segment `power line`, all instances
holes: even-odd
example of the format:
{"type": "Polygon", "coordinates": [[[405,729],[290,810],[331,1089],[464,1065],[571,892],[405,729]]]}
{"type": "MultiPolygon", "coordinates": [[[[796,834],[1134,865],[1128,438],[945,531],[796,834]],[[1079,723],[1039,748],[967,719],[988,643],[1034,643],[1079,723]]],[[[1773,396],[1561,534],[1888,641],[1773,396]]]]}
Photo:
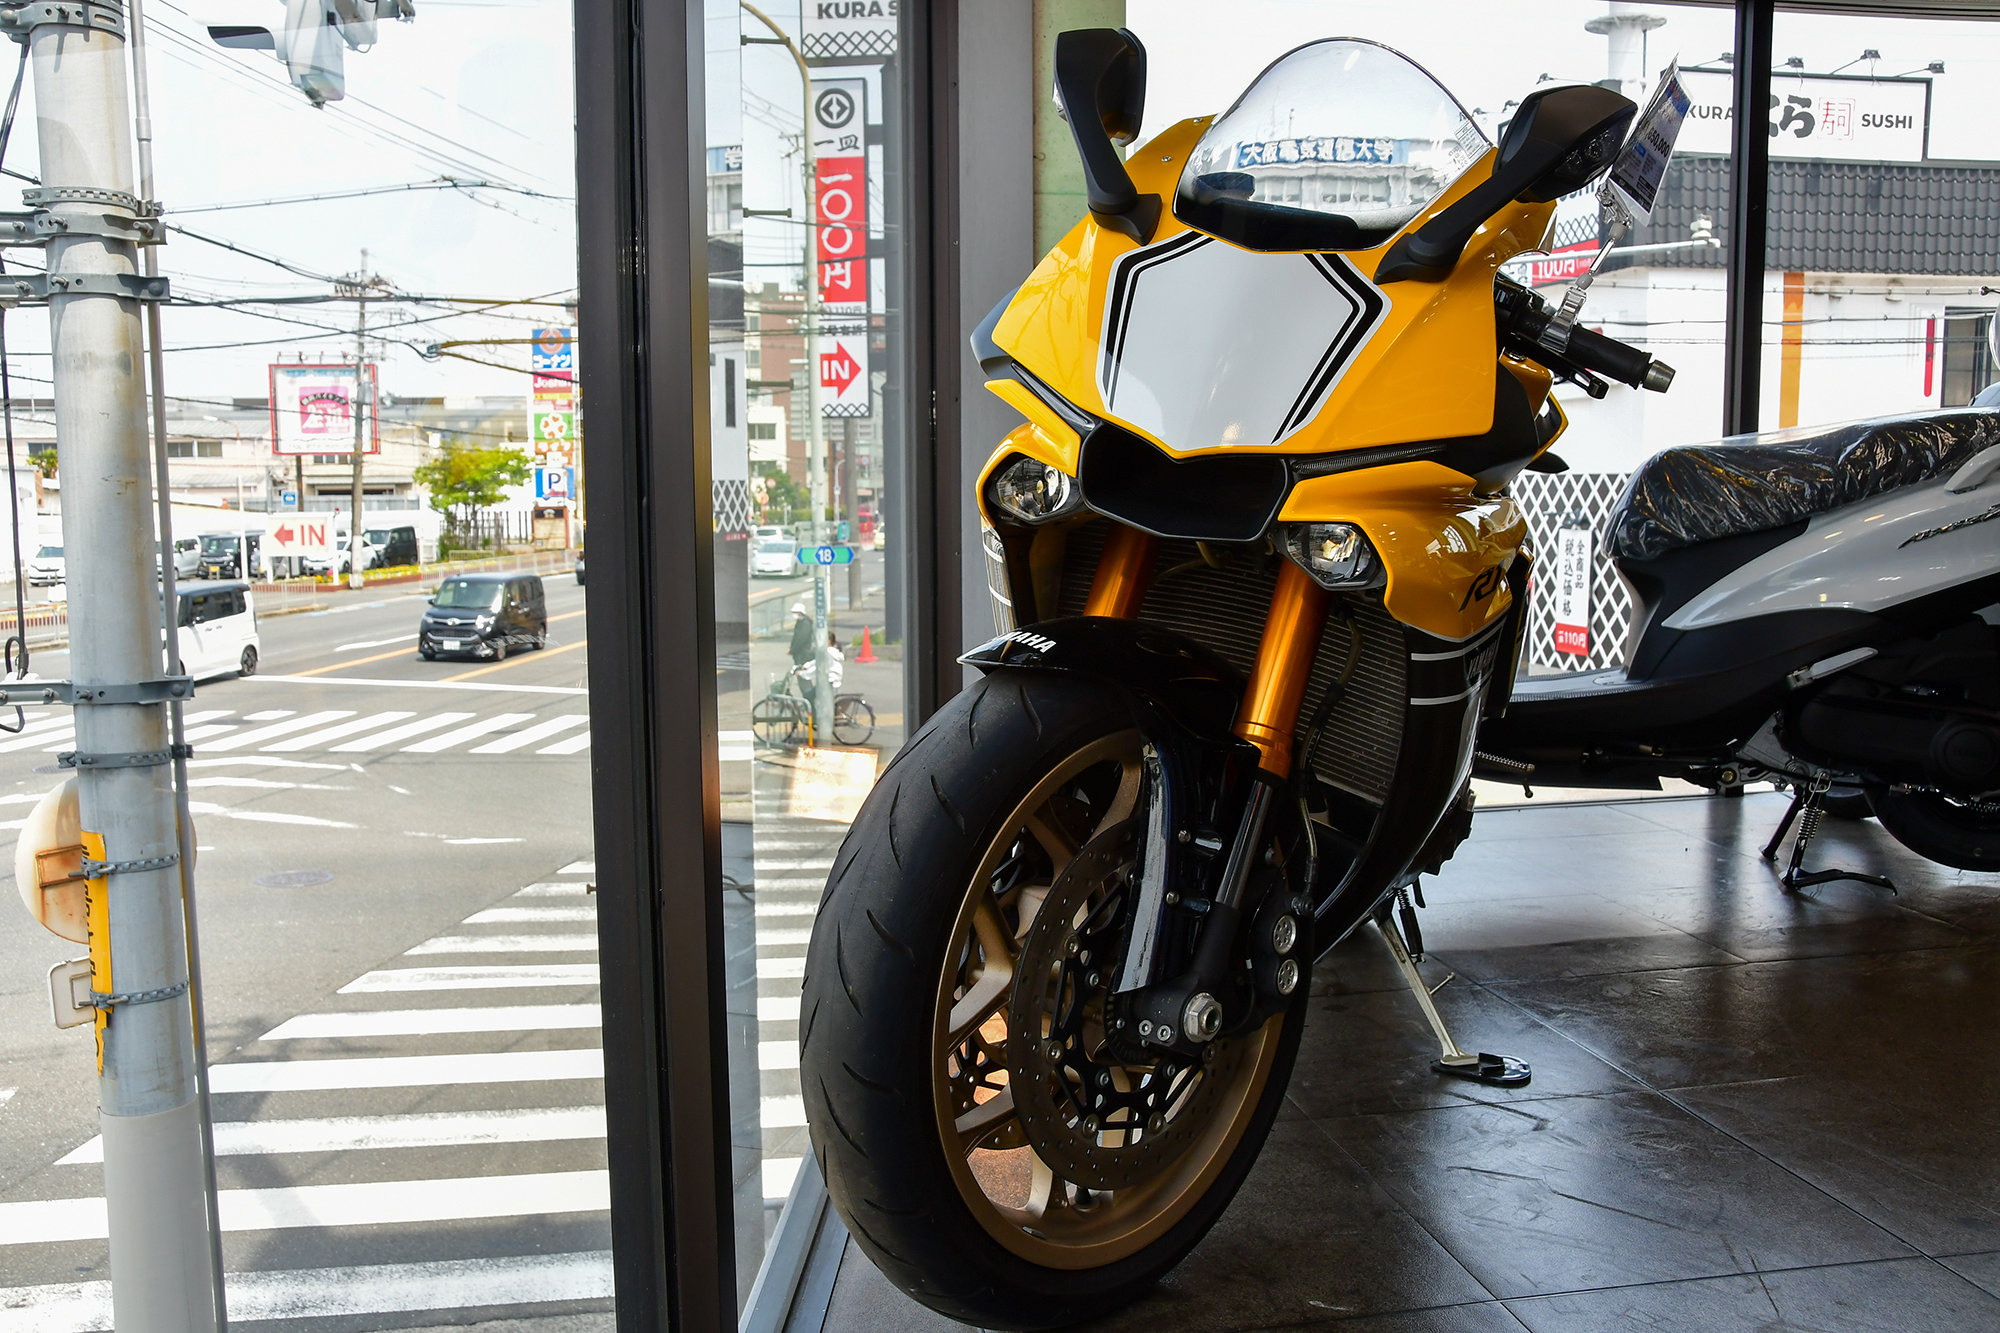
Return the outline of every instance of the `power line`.
{"type": "Polygon", "coordinates": [[[519,186],[485,180],[463,180],[447,175],[431,180],[366,187],[301,195],[275,197],[266,199],[173,207],[166,211],[179,215],[228,211],[331,201],[403,193],[430,191],[487,189],[538,199],[574,203],[574,196],[534,190],[519,186]]]}

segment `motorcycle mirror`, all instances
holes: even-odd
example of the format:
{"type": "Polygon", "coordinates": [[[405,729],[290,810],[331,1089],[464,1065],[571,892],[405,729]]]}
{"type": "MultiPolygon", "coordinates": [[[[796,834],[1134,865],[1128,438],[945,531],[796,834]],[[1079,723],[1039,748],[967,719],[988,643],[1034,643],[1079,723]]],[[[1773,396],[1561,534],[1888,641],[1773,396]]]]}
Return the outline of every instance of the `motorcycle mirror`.
{"type": "Polygon", "coordinates": [[[1144,244],[1152,237],[1162,207],[1158,195],[1139,194],[1113,144],[1135,140],[1142,121],[1145,94],[1146,56],[1143,45],[1128,29],[1075,29],[1057,35],[1054,66],[1054,93],[1058,110],[1070,127],[1081,160],[1089,209],[1099,223],[1144,244]]]}
{"type": "Polygon", "coordinates": [[[1543,204],[1585,186],[1608,167],[1638,108],[1622,95],[1591,84],[1540,89],[1525,98],[1500,139],[1491,176],[1414,231],[1397,240],[1374,275],[1377,283],[1406,279],[1440,281],[1452,271],[1475,230],[1511,200],[1543,204]]]}

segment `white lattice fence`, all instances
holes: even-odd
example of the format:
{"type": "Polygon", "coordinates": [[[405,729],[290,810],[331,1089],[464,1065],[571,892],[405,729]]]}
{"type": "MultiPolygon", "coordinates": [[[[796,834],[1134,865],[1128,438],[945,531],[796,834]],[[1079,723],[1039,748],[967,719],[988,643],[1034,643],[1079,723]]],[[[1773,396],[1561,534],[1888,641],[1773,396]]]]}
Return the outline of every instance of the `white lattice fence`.
{"type": "Polygon", "coordinates": [[[1633,615],[1632,603],[1612,564],[1605,536],[1607,520],[1630,479],[1628,474],[1566,472],[1559,474],[1523,473],[1513,485],[1512,494],[1523,510],[1537,556],[1536,576],[1530,597],[1528,660],[1538,666],[1578,671],[1621,665],[1633,615]],[[1555,651],[1555,590],[1552,576],[1558,529],[1581,522],[1592,536],[1590,627],[1587,657],[1555,651]]]}
{"type": "Polygon", "coordinates": [[[734,534],[747,533],[751,526],[750,500],[747,481],[740,479],[719,479],[712,482],[713,521],[716,532],[734,534]]]}

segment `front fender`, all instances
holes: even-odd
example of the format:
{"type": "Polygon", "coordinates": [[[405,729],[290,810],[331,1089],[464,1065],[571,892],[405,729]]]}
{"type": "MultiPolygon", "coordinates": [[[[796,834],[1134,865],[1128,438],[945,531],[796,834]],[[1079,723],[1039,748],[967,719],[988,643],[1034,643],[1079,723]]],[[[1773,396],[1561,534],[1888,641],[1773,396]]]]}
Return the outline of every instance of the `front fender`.
{"type": "Polygon", "coordinates": [[[1233,726],[1243,686],[1240,676],[1218,656],[1185,637],[1144,621],[1087,616],[1060,618],[1009,631],[964,654],[959,662],[989,672],[1000,667],[1074,672],[1104,679],[1140,694],[1196,740],[1213,745],[1234,743],[1233,726]]]}

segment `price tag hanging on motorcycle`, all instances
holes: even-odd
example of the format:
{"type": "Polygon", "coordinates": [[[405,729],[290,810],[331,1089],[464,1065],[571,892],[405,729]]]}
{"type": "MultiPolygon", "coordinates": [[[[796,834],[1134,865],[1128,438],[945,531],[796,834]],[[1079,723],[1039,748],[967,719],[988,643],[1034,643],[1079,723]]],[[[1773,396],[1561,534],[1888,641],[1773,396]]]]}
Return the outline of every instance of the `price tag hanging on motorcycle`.
{"type": "Polygon", "coordinates": [[[812,103],[815,160],[812,245],[821,301],[821,334],[815,371],[819,376],[823,417],[867,416],[870,402],[868,318],[870,289],[866,83],[859,78],[814,79],[812,103]]]}
{"type": "Polygon", "coordinates": [[[1649,220],[1691,101],[1680,80],[1676,61],[1670,63],[1653,95],[1639,117],[1635,129],[1611,168],[1603,199],[1607,224],[1615,211],[1629,228],[1649,220]]]}

